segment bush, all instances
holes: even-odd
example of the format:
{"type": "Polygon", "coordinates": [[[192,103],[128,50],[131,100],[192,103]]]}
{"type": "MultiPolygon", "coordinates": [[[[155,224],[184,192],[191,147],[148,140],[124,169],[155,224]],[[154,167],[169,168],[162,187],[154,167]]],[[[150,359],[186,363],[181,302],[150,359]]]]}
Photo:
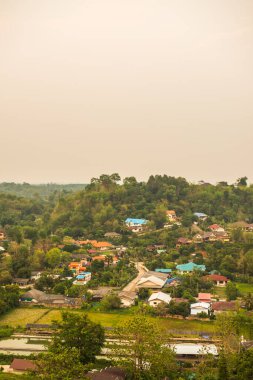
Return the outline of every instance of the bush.
{"type": "Polygon", "coordinates": [[[121,301],[117,294],[110,294],[105,297],[104,298],[101,302],[102,309],[106,310],[106,311],[118,309],[121,307],[121,301]]]}

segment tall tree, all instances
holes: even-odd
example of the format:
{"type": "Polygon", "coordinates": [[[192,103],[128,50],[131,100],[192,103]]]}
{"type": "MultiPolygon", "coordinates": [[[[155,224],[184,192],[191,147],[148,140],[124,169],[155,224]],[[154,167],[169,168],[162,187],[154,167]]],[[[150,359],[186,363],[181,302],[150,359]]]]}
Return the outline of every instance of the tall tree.
{"type": "Polygon", "coordinates": [[[53,336],[52,342],[50,346],[50,351],[57,347],[65,349],[69,349],[76,348],[79,354],[81,363],[84,364],[94,362],[96,355],[99,355],[105,339],[104,330],[101,325],[93,322],[88,319],[87,315],[79,314],[75,313],[63,312],[62,315],[62,322],[57,323],[57,333],[53,336]]]}
{"type": "Polygon", "coordinates": [[[142,379],[159,380],[164,379],[167,375],[171,379],[176,378],[177,374],[177,365],[176,365],[174,352],[168,347],[168,336],[161,328],[157,323],[144,315],[140,314],[136,315],[123,326],[117,329],[116,334],[116,338],[119,344],[113,349],[113,356],[118,357],[121,365],[126,368],[131,374],[133,379],[142,379]],[[126,339],[129,342],[126,344],[126,339]]]}

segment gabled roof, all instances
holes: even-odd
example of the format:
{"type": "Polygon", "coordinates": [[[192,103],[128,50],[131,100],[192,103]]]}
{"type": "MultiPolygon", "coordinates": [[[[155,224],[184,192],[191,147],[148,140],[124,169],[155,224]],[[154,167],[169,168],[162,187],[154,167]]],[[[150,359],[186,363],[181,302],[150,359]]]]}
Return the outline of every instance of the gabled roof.
{"type": "Polygon", "coordinates": [[[176,268],[177,270],[185,272],[190,272],[194,270],[198,270],[205,271],[206,269],[205,265],[199,265],[192,262],[190,262],[186,264],[177,265],[176,268]]]}
{"type": "Polygon", "coordinates": [[[170,303],[171,299],[171,296],[168,294],[161,292],[156,292],[158,293],[154,293],[149,297],[148,302],[156,300],[159,300],[166,303],[170,303]]]}
{"type": "Polygon", "coordinates": [[[150,276],[148,277],[143,277],[138,281],[137,286],[144,284],[146,282],[151,282],[162,287],[165,284],[166,280],[162,280],[162,279],[155,276],[150,276]]]}
{"type": "Polygon", "coordinates": [[[193,214],[199,218],[203,217],[207,217],[208,216],[204,213],[200,212],[196,212],[193,214]]]}
{"type": "Polygon", "coordinates": [[[198,300],[201,300],[199,301],[204,300],[210,300],[211,302],[211,294],[209,293],[199,293],[198,296],[198,300]]]}

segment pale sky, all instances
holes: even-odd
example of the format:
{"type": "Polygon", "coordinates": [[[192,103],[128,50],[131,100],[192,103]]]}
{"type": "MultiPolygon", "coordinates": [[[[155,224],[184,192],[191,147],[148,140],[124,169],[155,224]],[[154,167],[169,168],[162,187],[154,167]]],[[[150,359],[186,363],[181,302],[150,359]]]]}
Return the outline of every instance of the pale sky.
{"type": "Polygon", "coordinates": [[[205,180],[213,182],[224,180],[234,182],[238,177],[247,175],[253,183],[252,154],[253,132],[253,0],[0,0],[0,181],[12,181],[37,183],[48,182],[84,182],[103,173],[117,172],[123,177],[135,175],[139,180],[146,180],[150,174],[163,174],[186,177],[190,181],[205,180]]]}

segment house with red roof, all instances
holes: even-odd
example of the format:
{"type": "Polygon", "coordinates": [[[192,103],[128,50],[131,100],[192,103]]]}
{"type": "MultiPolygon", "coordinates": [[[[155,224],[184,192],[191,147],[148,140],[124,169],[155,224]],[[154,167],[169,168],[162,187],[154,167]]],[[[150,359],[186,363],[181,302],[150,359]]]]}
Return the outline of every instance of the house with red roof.
{"type": "Polygon", "coordinates": [[[236,311],[237,307],[237,303],[234,301],[220,301],[212,303],[212,309],[215,315],[216,315],[222,312],[232,311],[236,311]]]}
{"type": "Polygon", "coordinates": [[[210,303],[211,301],[211,294],[209,293],[199,293],[198,296],[198,301],[201,302],[206,302],[210,303]]]}
{"type": "Polygon", "coordinates": [[[208,227],[212,232],[224,232],[225,230],[224,228],[217,224],[213,224],[208,227]]]}
{"type": "Polygon", "coordinates": [[[227,277],[221,275],[215,274],[211,274],[213,275],[207,275],[202,278],[207,281],[214,282],[216,286],[223,287],[225,287],[226,286],[228,281],[229,281],[227,277]]]}

